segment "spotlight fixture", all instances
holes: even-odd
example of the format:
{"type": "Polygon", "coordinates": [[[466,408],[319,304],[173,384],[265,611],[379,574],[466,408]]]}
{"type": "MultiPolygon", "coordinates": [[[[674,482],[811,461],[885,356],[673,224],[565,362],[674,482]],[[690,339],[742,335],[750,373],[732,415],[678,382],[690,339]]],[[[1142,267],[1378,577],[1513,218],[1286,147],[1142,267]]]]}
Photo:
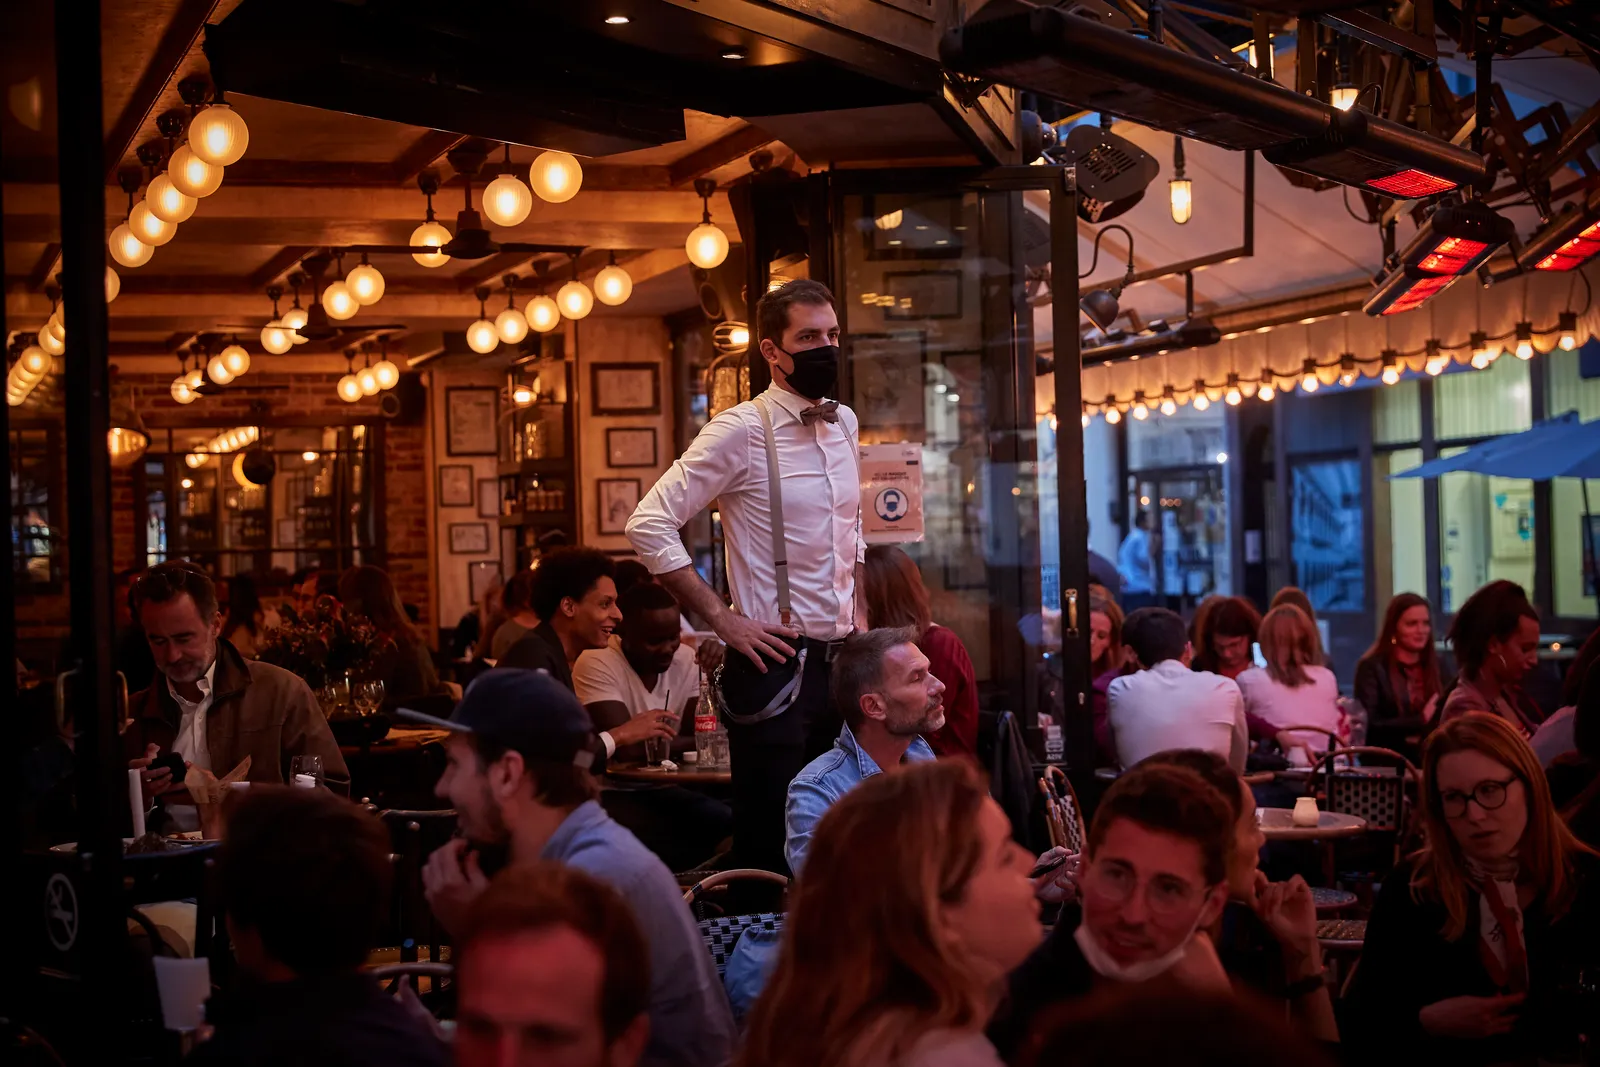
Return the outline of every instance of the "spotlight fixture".
{"type": "Polygon", "coordinates": [[[248,145],[249,131],[245,122],[223,99],[219,91],[215,103],[200,111],[189,124],[188,147],[202,162],[219,168],[231,165],[243,157],[248,145]]]}
{"type": "Polygon", "coordinates": [[[1600,252],[1600,207],[1586,203],[1570,204],[1525,244],[1518,258],[1519,263],[1531,264],[1534,270],[1550,272],[1566,272],[1582,266],[1600,252]]]}
{"type": "Polygon", "coordinates": [[[548,203],[563,203],[573,198],[580,191],[582,182],[582,168],[578,160],[568,152],[548,150],[539,154],[530,166],[529,183],[534,193],[548,203]]]}
{"type": "Polygon", "coordinates": [[[1531,322],[1524,321],[1517,324],[1515,328],[1516,345],[1514,352],[1517,358],[1524,361],[1530,360],[1535,353],[1533,342],[1533,330],[1531,322]]]}
{"type": "Polygon", "coordinates": [[[483,213],[498,226],[513,227],[523,222],[532,210],[533,196],[528,187],[513,172],[509,143],[505,143],[503,168],[500,174],[484,188],[482,196],[483,213]]]}
{"type": "Polygon", "coordinates": [[[578,260],[575,254],[572,259],[573,277],[557,291],[556,302],[562,315],[572,320],[581,320],[592,311],[594,300],[594,294],[578,277],[578,260]]]}
{"type": "Polygon", "coordinates": [[[177,191],[192,198],[199,199],[211,195],[221,186],[225,168],[208,163],[193,152],[188,145],[178,147],[168,160],[167,174],[177,191]]]}
{"type": "Polygon", "coordinates": [[[1558,346],[1562,351],[1573,351],[1577,346],[1576,332],[1577,326],[1577,320],[1576,313],[1571,311],[1564,311],[1559,313],[1558,322],[1559,337],[1558,346]]]}
{"type": "MultiPolygon", "coordinates": [[[[439,174],[435,171],[427,170],[418,176],[418,187],[424,192],[427,204],[425,221],[414,230],[409,240],[409,245],[414,248],[421,247],[440,248],[452,240],[452,234],[444,225],[436,221],[432,198],[439,188],[439,174]]],[[[443,252],[413,252],[413,260],[423,267],[436,268],[448,263],[451,257],[443,252]]]]}
{"type": "Polygon", "coordinates": [[[1169,181],[1170,214],[1173,221],[1178,224],[1186,224],[1192,216],[1192,183],[1185,173],[1184,142],[1182,136],[1175,136],[1173,160],[1174,167],[1173,176],[1169,181]]]}
{"type": "Polygon", "coordinates": [[[363,253],[359,264],[351,270],[345,279],[344,285],[355,302],[361,306],[370,306],[378,302],[384,294],[385,280],[382,274],[368,262],[367,254],[363,253]]]}
{"type": "Polygon", "coordinates": [[[1134,275],[1133,234],[1120,224],[1112,223],[1103,227],[1096,233],[1091,264],[1087,271],[1080,274],[1080,279],[1093,274],[1097,266],[1100,243],[1104,235],[1112,229],[1121,231],[1128,241],[1128,256],[1125,275],[1121,281],[1106,289],[1095,289],[1080,297],[1080,308],[1093,324],[1104,334],[1116,319],[1119,312],[1118,297],[1134,275]]]}
{"type": "Polygon", "coordinates": [[[529,323],[524,314],[515,308],[515,287],[517,278],[515,274],[507,273],[503,278],[508,300],[507,308],[499,313],[493,322],[498,336],[501,341],[508,344],[519,344],[529,333],[529,323]]]}
{"type": "Polygon", "coordinates": [[[631,294],[633,282],[631,277],[626,270],[616,264],[615,251],[609,254],[608,264],[597,273],[594,287],[596,296],[601,302],[610,306],[617,306],[625,303],[631,294]]]}
{"type": "Polygon", "coordinates": [[[485,354],[493,351],[499,345],[499,336],[494,323],[488,319],[485,304],[490,292],[486,286],[479,286],[474,292],[480,302],[480,317],[466,329],[466,339],[469,347],[476,353],[485,354]]]}
{"type": "Polygon", "coordinates": [[[691,262],[702,269],[709,270],[719,266],[727,257],[729,246],[727,235],[711,221],[708,198],[716,192],[716,181],[709,178],[699,178],[694,181],[695,192],[702,197],[703,205],[702,223],[691,231],[686,241],[686,253],[691,262]]]}

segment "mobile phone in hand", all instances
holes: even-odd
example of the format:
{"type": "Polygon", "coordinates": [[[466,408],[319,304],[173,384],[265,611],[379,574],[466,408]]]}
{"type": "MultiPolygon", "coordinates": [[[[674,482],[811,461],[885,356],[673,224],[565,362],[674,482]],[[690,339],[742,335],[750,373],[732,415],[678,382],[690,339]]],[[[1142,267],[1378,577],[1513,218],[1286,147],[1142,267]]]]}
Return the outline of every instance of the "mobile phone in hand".
{"type": "Polygon", "coordinates": [[[182,784],[186,775],[187,766],[182,756],[178,753],[169,751],[153,760],[149,767],[152,774],[164,768],[170,770],[175,783],[182,784]]]}

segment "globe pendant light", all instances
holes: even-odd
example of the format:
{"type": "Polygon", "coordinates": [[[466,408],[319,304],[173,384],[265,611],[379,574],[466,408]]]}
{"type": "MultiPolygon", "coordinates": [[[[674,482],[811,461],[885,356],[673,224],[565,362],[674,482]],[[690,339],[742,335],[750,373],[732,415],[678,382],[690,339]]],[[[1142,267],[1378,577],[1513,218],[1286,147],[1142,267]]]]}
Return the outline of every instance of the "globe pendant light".
{"type": "Polygon", "coordinates": [[[543,151],[532,163],[529,173],[529,183],[534,193],[547,202],[562,203],[571,199],[580,191],[582,180],[582,169],[577,159],[569,153],[558,151],[543,151]]]}
{"type": "Polygon", "coordinates": [[[364,396],[372,396],[381,391],[381,386],[375,373],[371,366],[366,366],[357,372],[356,376],[361,392],[364,396]]]}
{"type": "Polygon", "coordinates": [[[580,320],[586,317],[593,308],[594,296],[591,290],[579,280],[575,278],[566,283],[558,290],[556,301],[562,315],[574,320],[580,320]]]}
{"type": "Polygon", "coordinates": [[[221,185],[224,174],[223,168],[208,163],[196,155],[187,145],[175,149],[168,163],[167,174],[176,189],[182,194],[199,199],[214,193],[221,185]]]}
{"type": "Polygon", "coordinates": [[[560,311],[554,299],[542,293],[529,301],[524,310],[525,317],[532,329],[541,333],[546,333],[554,329],[560,322],[560,311]]]}
{"type": "Polygon", "coordinates": [[[57,338],[55,334],[48,329],[41,329],[37,337],[37,345],[52,356],[61,355],[65,352],[64,341],[57,338]]]}
{"type": "Polygon", "coordinates": [[[400,375],[397,365],[387,357],[387,336],[383,336],[382,340],[383,346],[380,361],[372,366],[380,389],[385,390],[393,388],[398,382],[400,375]]]}
{"type": "Polygon", "coordinates": [[[107,264],[105,279],[105,299],[108,304],[114,301],[120,292],[120,276],[107,264]]]}
{"type": "Polygon", "coordinates": [[[155,216],[146,202],[140,202],[131,209],[127,223],[130,229],[143,243],[156,247],[166,244],[175,236],[177,229],[175,224],[166,222],[155,216]]]}
{"type": "Polygon", "coordinates": [[[296,336],[293,330],[286,327],[279,314],[278,302],[282,294],[281,288],[273,286],[268,288],[267,293],[273,304],[272,318],[261,330],[260,341],[264,349],[271,354],[284,354],[292,347],[296,336]]]}
{"type": "Polygon", "coordinates": [[[467,327],[466,338],[469,347],[476,353],[485,354],[493,351],[499,344],[499,335],[494,322],[488,320],[484,303],[489,293],[487,287],[479,286],[475,292],[480,302],[480,318],[467,327]]]}
{"type": "Polygon", "coordinates": [[[181,375],[173,381],[170,387],[170,394],[175,401],[182,405],[188,405],[197,398],[181,375]]]}
{"type": "MultiPolygon", "coordinates": [[[[424,171],[417,181],[427,200],[425,221],[414,230],[409,240],[411,247],[425,246],[436,248],[442,247],[452,239],[452,234],[444,225],[436,221],[432,204],[432,196],[438,187],[438,176],[436,172],[424,171]]],[[[413,258],[419,265],[429,268],[437,268],[449,262],[451,257],[442,253],[414,253],[413,258]]]]}
{"type": "Polygon", "coordinates": [[[205,382],[205,374],[198,366],[188,372],[185,376],[185,382],[191,390],[196,392],[204,386],[205,382]]]}
{"type": "Polygon", "coordinates": [[[368,262],[367,255],[363,253],[361,262],[346,276],[345,285],[352,297],[362,306],[369,306],[376,303],[382,297],[385,287],[385,281],[381,273],[368,262]]]}
{"type": "Polygon", "coordinates": [[[64,345],[65,332],[62,317],[62,308],[58,307],[47,322],[43,332],[49,334],[56,343],[64,345]]]}
{"type": "Polygon", "coordinates": [[[504,166],[501,173],[485,187],[482,196],[483,213],[497,225],[507,227],[515,226],[523,222],[531,212],[533,197],[528,187],[512,173],[509,146],[508,142],[505,146],[504,166]]]}
{"type": "Polygon", "coordinates": [[[508,344],[519,344],[529,333],[529,324],[524,314],[515,307],[515,286],[517,279],[516,274],[508,274],[503,277],[508,297],[508,307],[499,313],[494,320],[496,331],[501,341],[508,344]]]}
{"type": "Polygon", "coordinates": [[[342,377],[336,385],[336,392],[340,399],[348,403],[354,403],[363,398],[362,388],[353,368],[354,350],[347,350],[345,354],[347,361],[347,374],[342,377]]]}
{"type": "Polygon", "coordinates": [[[153,253],[153,248],[139,239],[125,221],[113,229],[108,242],[109,251],[113,259],[123,267],[136,268],[148,263],[153,253]]]}
{"type": "Polygon", "coordinates": [[[235,377],[241,376],[249,370],[250,364],[250,358],[246,349],[237,343],[236,337],[229,345],[222,350],[220,357],[229,373],[235,377]]]}
{"type": "Polygon", "coordinates": [[[603,303],[610,306],[617,306],[623,304],[631,294],[633,283],[628,272],[616,264],[614,251],[610,256],[608,264],[597,273],[594,287],[596,297],[603,303]]]}
{"type": "Polygon", "coordinates": [[[219,101],[199,112],[189,125],[188,147],[202,162],[219,167],[231,166],[243,156],[248,146],[249,132],[246,123],[229,105],[221,101],[219,92],[219,101]]]}
{"type": "Polygon", "coordinates": [[[51,355],[38,345],[30,345],[21,352],[17,364],[22,367],[27,374],[35,379],[43,378],[53,366],[51,355]]]}
{"type": "MultiPolygon", "coordinates": [[[[361,305],[345,282],[336,280],[324,287],[320,298],[323,308],[332,319],[343,321],[353,317],[359,310],[361,305]]],[[[342,273],[342,263],[338,267],[342,273]]]]}
{"type": "Polygon", "coordinates": [[[198,203],[196,199],[179,191],[167,174],[159,174],[151,181],[146,191],[145,199],[151,213],[161,220],[175,225],[186,221],[193,215],[198,203]]]}
{"type": "Polygon", "coordinates": [[[227,363],[220,353],[211,358],[207,365],[206,372],[211,381],[219,385],[226,385],[233,381],[235,376],[228,368],[227,363]]]}
{"type": "Polygon", "coordinates": [[[718,227],[712,224],[709,209],[709,197],[716,191],[715,179],[701,178],[695,181],[695,190],[703,199],[703,219],[701,224],[693,229],[686,240],[686,252],[691,262],[702,269],[709,270],[721,264],[727,258],[729,243],[726,234],[718,227]]]}
{"type": "Polygon", "coordinates": [[[292,344],[305,344],[309,339],[297,332],[307,325],[309,318],[307,311],[301,306],[299,298],[300,286],[305,279],[303,274],[296,272],[290,276],[289,280],[293,290],[293,303],[291,308],[281,316],[280,322],[286,328],[292,331],[291,336],[292,344]]]}

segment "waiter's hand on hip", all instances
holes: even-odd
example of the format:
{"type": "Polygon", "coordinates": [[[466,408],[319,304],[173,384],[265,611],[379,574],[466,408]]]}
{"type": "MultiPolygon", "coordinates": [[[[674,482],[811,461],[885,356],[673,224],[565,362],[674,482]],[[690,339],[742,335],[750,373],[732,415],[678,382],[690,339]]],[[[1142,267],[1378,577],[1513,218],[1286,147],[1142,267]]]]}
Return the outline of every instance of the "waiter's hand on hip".
{"type": "Polygon", "coordinates": [[[795,654],[793,648],[780,638],[798,638],[799,632],[778,624],[759,622],[729,610],[713,622],[713,629],[729,649],[743,654],[764,674],[767,668],[762,656],[768,657],[780,664],[795,654]]]}

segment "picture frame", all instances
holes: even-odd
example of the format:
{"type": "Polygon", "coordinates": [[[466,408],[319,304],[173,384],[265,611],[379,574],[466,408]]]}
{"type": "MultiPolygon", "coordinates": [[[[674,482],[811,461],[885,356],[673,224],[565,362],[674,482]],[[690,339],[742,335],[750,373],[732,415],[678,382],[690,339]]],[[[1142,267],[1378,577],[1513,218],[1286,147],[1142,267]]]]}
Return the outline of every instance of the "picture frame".
{"type": "Polygon", "coordinates": [[[636,478],[603,478],[597,480],[597,530],[600,535],[620,535],[624,533],[626,524],[638,504],[641,494],[641,480],[636,478]]]}
{"type": "Polygon", "coordinates": [[[877,193],[862,196],[862,217],[871,223],[861,229],[865,258],[869,261],[956,259],[963,255],[967,228],[963,221],[963,194],[877,193]]]}
{"type": "Polygon", "coordinates": [[[467,564],[469,596],[473,605],[481,604],[488,590],[493,584],[501,579],[502,574],[500,561],[496,559],[471,561],[467,564]]]}
{"type": "Polygon", "coordinates": [[[500,505],[499,482],[498,478],[477,479],[477,515],[482,518],[497,518],[500,513],[500,505]]]}
{"type": "Polygon", "coordinates": [[[658,364],[638,362],[598,362],[590,365],[591,414],[597,416],[659,415],[661,410],[660,389],[660,369],[658,364]]]}
{"type": "Polygon", "coordinates": [[[655,427],[614,427],[606,429],[606,449],[608,465],[613,468],[655,467],[658,463],[657,434],[655,427]]]}
{"type": "Polygon", "coordinates": [[[499,390],[491,386],[451,386],[446,388],[446,454],[450,456],[497,455],[499,432],[499,390]]]}
{"type": "Polygon", "coordinates": [[[901,428],[909,432],[922,430],[925,421],[922,365],[925,357],[925,333],[907,330],[875,334],[854,334],[849,337],[852,405],[862,429],[901,428]]]}
{"type": "Polygon", "coordinates": [[[488,523],[469,523],[449,523],[449,553],[453,555],[483,555],[491,551],[488,523]]]}
{"type": "Polygon", "coordinates": [[[893,305],[884,305],[883,314],[886,321],[948,320],[962,318],[963,274],[958,270],[918,270],[914,271],[887,271],[883,273],[884,295],[894,299],[893,305]]]}
{"type": "Polygon", "coordinates": [[[474,468],[468,464],[445,464],[438,467],[438,494],[440,507],[471,507],[474,503],[474,468]]]}

